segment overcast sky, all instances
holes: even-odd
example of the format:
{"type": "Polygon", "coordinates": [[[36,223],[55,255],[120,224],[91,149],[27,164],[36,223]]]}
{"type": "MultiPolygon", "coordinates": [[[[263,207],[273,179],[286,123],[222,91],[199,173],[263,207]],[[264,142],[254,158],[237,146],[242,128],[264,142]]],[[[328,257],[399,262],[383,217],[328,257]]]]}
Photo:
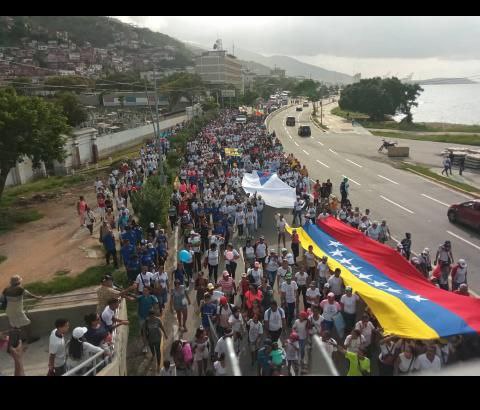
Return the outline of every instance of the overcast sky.
{"type": "Polygon", "coordinates": [[[254,16],[242,17],[200,16],[118,16],[121,21],[132,23],[164,33],[183,41],[195,43],[210,48],[218,35],[223,41],[224,48],[231,49],[231,45],[268,56],[276,54],[290,56],[315,65],[349,74],[361,72],[363,77],[388,74],[404,76],[413,71],[415,79],[445,76],[469,76],[480,74],[480,17],[429,17],[425,16],[417,17],[348,17],[254,16]]]}

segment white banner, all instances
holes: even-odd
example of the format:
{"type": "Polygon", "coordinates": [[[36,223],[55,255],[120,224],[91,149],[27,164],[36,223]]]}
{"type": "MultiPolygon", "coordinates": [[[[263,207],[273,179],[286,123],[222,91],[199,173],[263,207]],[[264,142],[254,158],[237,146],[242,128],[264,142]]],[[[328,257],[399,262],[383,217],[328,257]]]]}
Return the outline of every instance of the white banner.
{"type": "Polygon", "coordinates": [[[268,177],[259,177],[257,172],[252,173],[245,173],[242,180],[242,187],[247,193],[261,195],[266,204],[267,205],[276,208],[293,208],[293,205],[296,199],[296,192],[294,188],[292,188],[281,180],[275,173],[268,177]]]}

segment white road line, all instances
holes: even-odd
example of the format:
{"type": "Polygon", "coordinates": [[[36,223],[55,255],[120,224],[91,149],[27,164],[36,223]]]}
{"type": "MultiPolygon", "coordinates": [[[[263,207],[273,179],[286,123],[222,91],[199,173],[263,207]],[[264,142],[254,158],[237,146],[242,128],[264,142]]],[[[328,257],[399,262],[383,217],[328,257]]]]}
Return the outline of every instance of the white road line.
{"type": "Polygon", "coordinates": [[[352,161],[349,159],[345,158],[346,160],[347,161],[358,167],[362,168],[363,166],[358,164],[353,161],[352,161]]]}
{"type": "Polygon", "coordinates": [[[463,238],[456,234],[452,232],[447,230],[446,232],[455,237],[470,245],[479,250],[480,250],[480,246],[478,246],[463,238]]]}
{"type": "Polygon", "coordinates": [[[337,152],[329,148],[329,152],[330,150],[333,154],[338,155],[339,155],[337,152]]]}
{"type": "Polygon", "coordinates": [[[310,181],[315,183],[315,179],[314,181],[311,177],[310,180],[310,181]]]}
{"type": "Polygon", "coordinates": [[[376,175],[379,176],[379,177],[384,179],[395,184],[399,185],[400,184],[390,179],[379,174],[376,175]]]}
{"type": "Polygon", "coordinates": [[[300,145],[295,141],[294,142],[296,146],[298,146],[300,145]]]}
{"type": "Polygon", "coordinates": [[[357,185],[360,186],[361,184],[351,178],[344,175],[341,175],[343,176],[341,177],[348,178],[349,181],[351,181],[357,185]]]}
{"type": "Polygon", "coordinates": [[[380,196],[380,197],[388,202],[389,202],[408,212],[412,214],[414,214],[414,212],[410,210],[409,209],[404,207],[393,201],[381,195],[380,196]]]}
{"type": "Polygon", "coordinates": [[[451,206],[447,204],[436,199],[429,196],[425,194],[420,194],[423,196],[431,200],[443,205],[447,207],[451,206]]]}
{"type": "Polygon", "coordinates": [[[306,150],[302,150],[305,154],[309,156],[310,155],[306,150]]]}
{"type": "Polygon", "coordinates": [[[322,142],[318,141],[316,142],[322,146],[324,146],[324,144],[322,142]]]}
{"type": "Polygon", "coordinates": [[[317,159],[316,161],[320,164],[327,168],[330,168],[328,165],[322,162],[317,159]]]}
{"type": "Polygon", "coordinates": [[[398,244],[401,242],[399,241],[392,235],[390,235],[391,239],[392,239],[398,244]]]}

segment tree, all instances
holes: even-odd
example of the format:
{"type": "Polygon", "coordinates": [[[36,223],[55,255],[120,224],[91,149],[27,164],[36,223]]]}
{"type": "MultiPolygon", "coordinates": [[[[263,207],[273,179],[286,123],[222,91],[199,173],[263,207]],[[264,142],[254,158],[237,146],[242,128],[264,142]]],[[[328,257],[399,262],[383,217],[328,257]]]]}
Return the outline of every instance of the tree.
{"type": "Polygon", "coordinates": [[[0,198],[3,192],[8,173],[15,164],[26,156],[32,160],[34,166],[39,166],[40,162],[50,163],[54,160],[62,161],[66,155],[64,148],[65,140],[62,134],[67,134],[70,130],[67,120],[57,105],[47,102],[40,98],[20,96],[11,88],[0,90],[0,198]]]}
{"type": "Polygon", "coordinates": [[[73,76],[56,76],[50,77],[45,80],[45,90],[54,90],[58,91],[60,89],[71,91],[86,91],[95,87],[95,81],[84,77],[72,75],[73,76]],[[47,87],[51,85],[53,87],[47,87]]]}
{"type": "Polygon", "coordinates": [[[88,120],[88,115],[86,111],[80,103],[75,95],[69,92],[64,92],[56,94],[55,99],[55,103],[60,106],[64,114],[67,118],[70,126],[75,127],[88,120]]]}
{"type": "Polygon", "coordinates": [[[363,79],[356,83],[348,85],[342,90],[339,105],[341,109],[361,112],[369,115],[372,120],[381,121],[387,115],[392,116],[398,113],[403,113],[407,116],[405,121],[411,121],[411,107],[418,105],[415,101],[422,90],[417,84],[404,84],[396,77],[383,79],[376,77],[375,78],[363,79]]]}

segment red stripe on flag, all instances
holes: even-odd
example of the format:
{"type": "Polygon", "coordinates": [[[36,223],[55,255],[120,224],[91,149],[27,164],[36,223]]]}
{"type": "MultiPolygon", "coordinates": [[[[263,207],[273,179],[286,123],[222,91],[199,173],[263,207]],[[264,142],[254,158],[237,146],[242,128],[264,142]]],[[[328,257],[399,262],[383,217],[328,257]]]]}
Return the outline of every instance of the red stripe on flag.
{"type": "Polygon", "coordinates": [[[480,333],[480,299],[458,295],[438,288],[429,282],[403,257],[397,252],[389,247],[367,237],[359,231],[332,217],[317,221],[317,225],[328,234],[343,244],[367,262],[373,265],[392,280],[401,286],[449,310],[463,319],[472,328],[480,333]]]}

